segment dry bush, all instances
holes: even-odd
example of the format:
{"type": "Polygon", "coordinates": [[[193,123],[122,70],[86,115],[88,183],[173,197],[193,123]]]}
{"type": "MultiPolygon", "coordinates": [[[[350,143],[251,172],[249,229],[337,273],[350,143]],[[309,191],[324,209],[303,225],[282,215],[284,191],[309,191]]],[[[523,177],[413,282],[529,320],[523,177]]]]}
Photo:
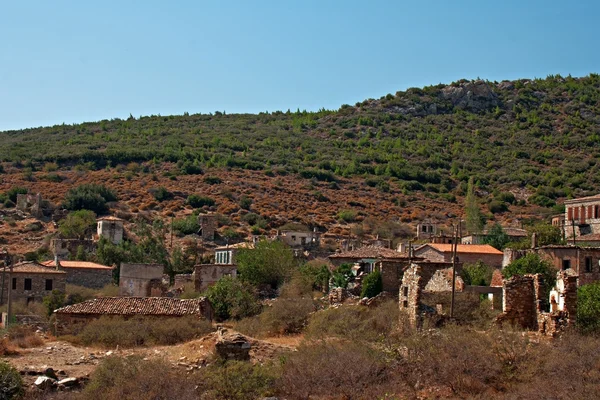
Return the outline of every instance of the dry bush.
{"type": "Polygon", "coordinates": [[[213,331],[212,323],[193,317],[185,317],[162,319],[158,318],[136,317],[128,319],[121,317],[104,316],[89,323],[75,336],[66,336],[64,339],[88,345],[97,345],[105,347],[132,347],[146,345],[169,345],[194,339],[202,336],[213,331]]]}
{"type": "Polygon", "coordinates": [[[98,366],[92,375],[89,383],[79,397],[80,399],[99,400],[147,400],[175,399],[186,400],[199,398],[195,391],[195,385],[188,379],[183,371],[172,367],[168,362],[161,360],[144,360],[140,357],[134,356],[128,358],[110,357],[103,360],[98,366]]]}
{"type": "MultiPolygon", "coordinates": [[[[14,301],[12,304],[12,315],[33,315],[39,317],[43,320],[48,320],[47,308],[42,303],[38,302],[33,302],[27,303],[23,300],[18,301],[14,301]]],[[[7,312],[7,305],[3,305],[0,309],[1,312],[7,312]]]]}
{"type": "Polygon", "coordinates": [[[277,394],[288,399],[292,399],[325,398],[351,399],[374,398],[384,394],[385,384],[388,379],[386,367],[381,355],[363,344],[352,342],[328,342],[322,341],[303,344],[285,360],[282,369],[282,373],[276,384],[277,394]]]}
{"type": "Polygon", "coordinates": [[[118,296],[119,291],[119,287],[117,285],[113,284],[108,284],[104,286],[104,287],[97,291],[96,296],[99,297],[114,297],[118,296]]]}
{"type": "MultiPolygon", "coordinates": [[[[481,300],[479,294],[467,292],[457,292],[455,295],[454,321],[459,324],[468,324],[480,327],[486,327],[490,325],[501,309],[501,305],[495,302],[493,311],[490,300],[481,300]]],[[[435,309],[437,304],[441,304],[443,312],[449,316],[451,307],[451,292],[442,292],[438,293],[424,292],[422,298],[423,303],[435,309]]]]}
{"type": "Polygon", "coordinates": [[[376,307],[369,308],[360,306],[344,305],[337,308],[332,308],[314,313],[310,319],[305,333],[308,338],[324,338],[333,336],[353,340],[377,341],[390,335],[392,335],[395,330],[399,316],[398,306],[396,301],[391,300],[384,302],[376,307]]]}
{"type": "Polygon", "coordinates": [[[18,352],[8,338],[3,338],[1,339],[0,340],[0,356],[9,356],[19,354],[18,352]]]}
{"type": "Polygon", "coordinates": [[[315,311],[315,306],[313,300],[309,298],[284,298],[280,297],[269,307],[265,308],[263,312],[256,316],[240,320],[235,326],[236,330],[254,337],[265,337],[275,335],[293,334],[301,332],[304,328],[310,314],[315,311]]]}
{"type": "Polygon", "coordinates": [[[273,366],[267,365],[253,365],[247,362],[235,361],[229,361],[225,363],[216,363],[203,370],[198,384],[199,390],[203,393],[201,397],[204,400],[235,400],[256,399],[272,395],[273,393],[273,386],[277,378],[278,372],[273,366]]]}
{"type": "Polygon", "coordinates": [[[20,348],[29,348],[36,347],[40,346],[44,344],[44,340],[39,336],[35,332],[35,328],[27,325],[11,325],[8,329],[8,337],[9,343],[13,345],[20,348]]]}

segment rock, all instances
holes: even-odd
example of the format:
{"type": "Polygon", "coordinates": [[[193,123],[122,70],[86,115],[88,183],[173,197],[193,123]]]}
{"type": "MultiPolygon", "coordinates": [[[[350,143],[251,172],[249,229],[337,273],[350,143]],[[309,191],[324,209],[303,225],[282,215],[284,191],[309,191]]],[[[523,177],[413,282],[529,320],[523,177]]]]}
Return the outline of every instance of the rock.
{"type": "Polygon", "coordinates": [[[107,356],[111,356],[113,353],[113,351],[108,351],[104,354],[107,356]]]}
{"type": "Polygon", "coordinates": [[[53,368],[52,368],[49,367],[44,370],[44,375],[55,380],[58,380],[58,378],[53,368]]]}
{"type": "Polygon", "coordinates": [[[62,385],[66,387],[71,387],[78,386],[79,384],[79,382],[77,378],[72,377],[70,378],[66,378],[59,381],[58,382],[59,385],[62,385]]]}
{"type": "Polygon", "coordinates": [[[477,81],[462,83],[457,86],[448,86],[442,89],[442,97],[447,100],[450,100],[455,107],[472,111],[477,112],[488,110],[500,105],[500,102],[497,95],[492,90],[490,86],[485,81],[479,80],[477,81]]]}
{"type": "Polygon", "coordinates": [[[250,356],[249,354],[251,347],[250,341],[243,335],[235,333],[229,333],[224,329],[217,332],[217,340],[215,344],[215,348],[217,355],[223,359],[230,360],[249,360],[250,356]]]}
{"type": "Polygon", "coordinates": [[[56,380],[46,376],[39,376],[34,383],[35,386],[43,390],[46,390],[52,388],[56,386],[56,380]]]}

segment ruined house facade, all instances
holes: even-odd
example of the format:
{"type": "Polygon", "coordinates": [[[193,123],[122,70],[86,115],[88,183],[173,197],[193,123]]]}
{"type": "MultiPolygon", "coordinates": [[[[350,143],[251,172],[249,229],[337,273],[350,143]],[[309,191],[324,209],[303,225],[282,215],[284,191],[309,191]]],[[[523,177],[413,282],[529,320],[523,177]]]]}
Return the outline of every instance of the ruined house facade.
{"type": "Polygon", "coordinates": [[[98,237],[103,237],[110,241],[114,244],[118,244],[123,241],[124,233],[124,221],[116,217],[110,216],[108,217],[102,217],[97,220],[97,233],[98,237]]]}
{"type": "Polygon", "coordinates": [[[565,206],[565,222],[564,226],[565,232],[565,236],[569,238],[574,236],[577,237],[589,234],[596,234],[600,233],[600,195],[596,195],[582,198],[567,200],[564,202],[565,206]]]}
{"type": "Polygon", "coordinates": [[[199,233],[203,240],[213,241],[215,238],[215,233],[218,227],[218,220],[216,214],[201,214],[198,216],[198,220],[200,227],[200,231],[199,233]]]}
{"type": "Polygon", "coordinates": [[[53,238],[50,243],[50,248],[54,256],[61,260],[71,259],[76,255],[80,248],[84,250],[87,253],[95,253],[97,248],[96,244],[93,240],[87,239],[71,239],[53,238]]]}
{"type": "Polygon", "coordinates": [[[163,272],[164,268],[162,264],[141,264],[121,263],[119,282],[119,296],[148,297],[159,297],[164,295],[168,288],[163,283],[163,272]]]}
{"type": "Polygon", "coordinates": [[[291,247],[318,247],[320,244],[320,234],[316,229],[312,231],[293,231],[285,230],[278,232],[277,238],[281,240],[285,243],[291,247]]]}
{"type": "Polygon", "coordinates": [[[36,218],[40,218],[43,216],[42,203],[42,198],[40,193],[35,194],[18,194],[17,197],[16,208],[20,211],[25,212],[31,215],[36,218]]]}
{"type": "Polygon", "coordinates": [[[197,292],[203,292],[209,287],[217,282],[222,278],[227,276],[236,277],[237,275],[237,265],[232,265],[206,264],[204,265],[199,265],[195,267],[194,276],[194,287],[197,292]]]}
{"type": "Polygon", "coordinates": [[[421,269],[418,265],[413,264],[404,272],[401,285],[399,291],[399,302],[400,318],[403,318],[409,325],[413,329],[421,329],[423,321],[420,308],[421,306],[421,295],[424,288],[424,281],[421,275],[421,269]]]}
{"type": "Polygon", "coordinates": [[[40,264],[33,262],[24,262],[13,265],[12,274],[11,275],[8,269],[0,271],[0,290],[2,303],[5,304],[8,299],[8,291],[11,290],[11,296],[13,301],[41,301],[54,290],[59,290],[65,293],[66,277],[66,273],[61,270],[49,268],[40,264]]]}

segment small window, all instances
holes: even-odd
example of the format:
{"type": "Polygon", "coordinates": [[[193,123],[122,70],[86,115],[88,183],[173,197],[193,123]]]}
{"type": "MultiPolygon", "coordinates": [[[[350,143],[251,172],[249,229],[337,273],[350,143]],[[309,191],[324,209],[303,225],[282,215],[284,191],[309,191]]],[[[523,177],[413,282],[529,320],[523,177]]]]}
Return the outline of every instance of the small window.
{"type": "Polygon", "coordinates": [[[403,288],[403,296],[406,296],[404,297],[408,296],[408,288],[409,287],[405,286],[403,288]]]}
{"type": "Polygon", "coordinates": [[[408,308],[408,301],[403,301],[403,306],[404,308],[408,308]]]}
{"type": "Polygon", "coordinates": [[[591,273],[592,271],[592,257],[585,257],[585,272],[587,273],[591,273]]]}
{"type": "Polygon", "coordinates": [[[24,290],[32,290],[32,279],[28,278],[25,278],[24,281],[24,290]]]}
{"type": "Polygon", "coordinates": [[[565,270],[571,268],[571,260],[565,259],[563,259],[562,262],[562,269],[565,270]]]}
{"type": "Polygon", "coordinates": [[[53,290],[53,280],[51,279],[46,279],[45,284],[45,289],[46,291],[50,291],[53,290]]]}
{"type": "Polygon", "coordinates": [[[17,288],[17,278],[12,278],[12,290],[16,290],[17,288]]]}

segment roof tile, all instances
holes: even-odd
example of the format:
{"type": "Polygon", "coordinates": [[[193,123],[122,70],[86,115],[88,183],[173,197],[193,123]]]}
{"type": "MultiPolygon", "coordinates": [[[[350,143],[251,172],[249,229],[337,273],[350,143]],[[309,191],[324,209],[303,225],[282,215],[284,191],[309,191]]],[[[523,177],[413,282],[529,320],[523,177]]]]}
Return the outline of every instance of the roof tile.
{"type": "Polygon", "coordinates": [[[57,309],[54,313],[65,314],[91,314],[114,315],[168,315],[172,316],[193,315],[198,315],[203,314],[207,301],[206,297],[194,299],[182,299],[158,297],[103,297],[71,305],[57,309]]]}

